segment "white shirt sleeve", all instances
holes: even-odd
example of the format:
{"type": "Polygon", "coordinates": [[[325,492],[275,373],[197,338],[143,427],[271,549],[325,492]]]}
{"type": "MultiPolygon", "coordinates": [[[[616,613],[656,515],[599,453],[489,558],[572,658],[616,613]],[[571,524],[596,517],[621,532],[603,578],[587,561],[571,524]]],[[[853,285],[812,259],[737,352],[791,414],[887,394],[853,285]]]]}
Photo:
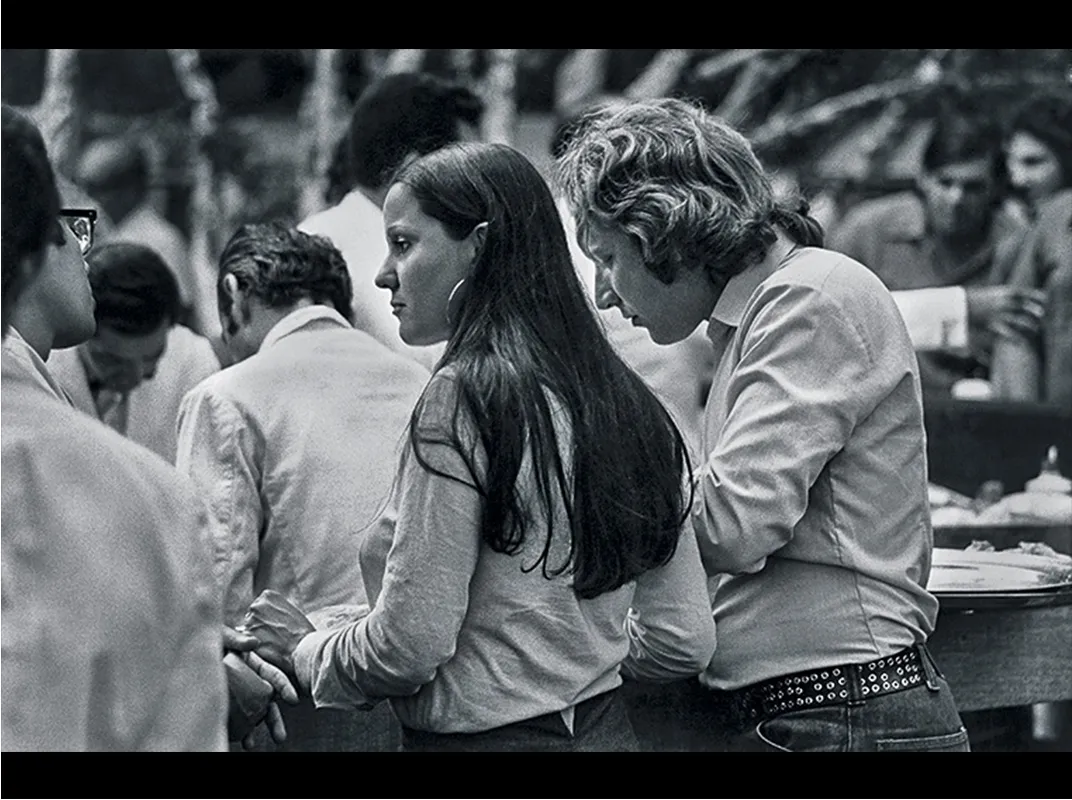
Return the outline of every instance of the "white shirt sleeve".
{"type": "Polygon", "coordinates": [[[952,286],[900,291],[893,291],[892,295],[904,319],[914,347],[917,351],[935,351],[964,350],[968,344],[968,316],[966,290],[959,286],[952,286]]]}

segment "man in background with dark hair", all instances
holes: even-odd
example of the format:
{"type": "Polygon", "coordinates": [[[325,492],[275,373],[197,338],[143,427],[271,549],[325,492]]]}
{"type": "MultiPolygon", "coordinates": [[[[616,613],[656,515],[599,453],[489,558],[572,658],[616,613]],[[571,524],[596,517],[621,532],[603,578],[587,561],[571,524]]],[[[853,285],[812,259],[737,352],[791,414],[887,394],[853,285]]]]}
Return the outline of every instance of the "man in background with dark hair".
{"type": "MultiPolygon", "coordinates": [[[[240,625],[252,601],[264,589],[275,589],[312,612],[342,606],[345,615],[368,603],[357,556],[362,531],[385,506],[395,471],[397,449],[429,372],[351,325],[352,282],[340,252],[327,240],[275,223],[240,227],[219,257],[218,296],[224,341],[237,362],[205,380],[187,395],[180,410],[177,464],[207,500],[217,524],[217,557],[224,570],[224,614],[227,625],[240,625]]],[[[371,712],[315,710],[307,698],[297,708],[283,708],[290,750],[393,750],[401,734],[386,704],[371,712]]]]}
{"type": "Polygon", "coordinates": [[[354,325],[393,349],[431,368],[442,354],[443,346],[413,347],[402,342],[387,293],[374,287],[374,277],[388,254],[381,209],[391,175],[408,156],[426,154],[456,141],[476,139],[483,112],[483,102],[468,89],[422,72],[389,75],[368,86],[355,103],[346,140],[348,144],[344,168],[338,165],[353,186],[338,205],[314,215],[297,226],[303,231],[328,237],[344,255],[353,283],[354,325]]]}
{"type": "Polygon", "coordinates": [[[894,292],[950,286],[949,296],[940,298],[948,313],[948,329],[943,346],[919,354],[921,381],[924,397],[950,397],[956,384],[965,379],[986,379],[994,336],[1034,336],[1043,310],[1037,293],[1022,291],[1006,285],[1027,227],[1003,207],[1004,176],[1002,132],[993,122],[966,103],[956,103],[940,112],[923,156],[918,189],[863,202],[848,212],[830,238],[829,247],[864,263],[894,292]]]}
{"type": "Polygon", "coordinates": [[[176,419],[183,395],[220,367],[209,340],[176,323],[181,311],[179,288],[173,273],[158,253],[146,246],[122,241],[99,246],[88,253],[89,279],[95,301],[96,333],[77,347],[55,352],[51,364],[54,374],[77,407],[174,464],[176,445],[176,419]]]}

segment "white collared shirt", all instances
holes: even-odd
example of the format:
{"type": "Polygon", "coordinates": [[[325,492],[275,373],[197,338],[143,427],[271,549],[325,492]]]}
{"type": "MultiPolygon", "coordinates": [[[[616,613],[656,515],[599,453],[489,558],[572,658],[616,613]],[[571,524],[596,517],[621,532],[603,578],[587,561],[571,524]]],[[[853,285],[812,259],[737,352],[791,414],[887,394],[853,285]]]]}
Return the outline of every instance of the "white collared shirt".
{"type": "Polygon", "coordinates": [[[120,396],[118,405],[108,414],[101,415],[90,389],[88,375],[76,347],[53,351],[48,362],[56,379],[66,391],[75,407],[104,422],[128,438],[150,449],[170,463],[175,463],[177,444],[177,416],[184,395],[205,378],[220,370],[220,365],[210,342],[205,338],[183,326],[175,325],[168,332],[166,348],[151,379],[142,382],[124,397],[120,396]]]}
{"type": "Polygon", "coordinates": [[[14,327],[10,327],[2,345],[6,372],[17,370],[39,387],[69,405],[74,405],[71,398],[40,356],[14,327]]]}
{"type": "Polygon", "coordinates": [[[709,579],[720,643],[702,681],[715,689],[735,689],[783,674],[880,658],[926,640],[934,628],[939,603],[926,589],[933,544],[927,489],[927,466],[919,370],[909,335],[889,292],[872,272],[846,256],[819,248],[800,248],[774,267],[764,262],[730,279],[716,304],[708,328],[717,363],[707,408],[704,437],[706,461],[699,473],[693,520],[709,579]]]}
{"type": "Polygon", "coordinates": [[[413,408],[430,375],[420,365],[393,352],[363,332],[355,330],[336,310],[319,304],[292,311],[271,329],[255,355],[206,379],[188,394],[180,407],[177,463],[206,499],[218,525],[216,559],[224,583],[225,617],[230,624],[240,623],[251,601],[265,588],[280,591],[308,613],[329,605],[366,603],[357,553],[363,530],[385,504],[395,471],[396,454],[413,408]]]}
{"type": "Polygon", "coordinates": [[[3,746],[4,751],[226,751],[225,721],[227,698],[223,669],[219,597],[212,577],[207,513],[187,481],[157,457],[76,410],[14,359],[4,340],[2,410],[3,622],[2,626],[3,746]]]}

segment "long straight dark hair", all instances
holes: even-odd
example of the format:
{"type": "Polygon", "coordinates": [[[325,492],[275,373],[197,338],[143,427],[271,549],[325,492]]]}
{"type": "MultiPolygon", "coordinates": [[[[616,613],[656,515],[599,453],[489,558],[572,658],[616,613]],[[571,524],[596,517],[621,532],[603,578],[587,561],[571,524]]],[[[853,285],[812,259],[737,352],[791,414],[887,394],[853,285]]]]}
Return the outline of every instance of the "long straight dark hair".
{"type": "Polygon", "coordinates": [[[482,540],[497,553],[517,554],[525,543],[536,509],[517,485],[525,451],[531,448],[538,502],[546,514],[547,528],[540,556],[525,571],[541,568],[547,578],[570,572],[577,595],[589,599],[620,587],[672,558],[691,502],[691,471],[685,444],[668,411],[608,343],[572,262],[561,217],[549,187],[534,166],[517,150],[497,144],[455,144],[404,165],[391,182],[408,185],[424,213],[442,223],[450,236],[460,241],[483,221],[489,225],[470,280],[469,292],[437,370],[450,366],[458,387],[449,425],[428,427],[423,395],[413,413],[408,437],[414,454],[424,469],[455,481],[421,456],[421,445],[446,442],[459,451],[483,501],[482,540]],[[564,503],[569,525],[569,557],[562,564],[549,563],[553,538],[562,534],[553,524],[556,495],[564,503]],[[572,464],[563,463],[548,393],[565,409],[572,429],[572,464]],[[486,459],[486,470],[480,471],[471,447],[464,445],[459,419],[462,412],[472,416],[486,459]]]}

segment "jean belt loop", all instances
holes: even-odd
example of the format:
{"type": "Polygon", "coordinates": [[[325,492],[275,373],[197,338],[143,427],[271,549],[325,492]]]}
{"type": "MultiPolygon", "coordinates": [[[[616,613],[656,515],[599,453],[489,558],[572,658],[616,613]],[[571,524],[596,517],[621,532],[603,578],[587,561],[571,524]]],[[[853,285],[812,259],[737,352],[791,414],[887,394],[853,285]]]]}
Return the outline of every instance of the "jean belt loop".
{"type": "Polygon", "coordinates": [[[917,646],[921,656],[921,664],[926,680],[926,685],[929,690],[933,692],[939,692],[941,687],[938,682],[939,678],[943,677],[925,643],[922,643],[917,646]]]}
{"type": "Polygon", "coordinates": [[[845,668],[849,687],[849,697],[847,705],[852,706],[862,706],[866,704],[867,700],[863,695],[861,688],[861,678],[859,669],[854,665],[850,665],[845,668]]]}

